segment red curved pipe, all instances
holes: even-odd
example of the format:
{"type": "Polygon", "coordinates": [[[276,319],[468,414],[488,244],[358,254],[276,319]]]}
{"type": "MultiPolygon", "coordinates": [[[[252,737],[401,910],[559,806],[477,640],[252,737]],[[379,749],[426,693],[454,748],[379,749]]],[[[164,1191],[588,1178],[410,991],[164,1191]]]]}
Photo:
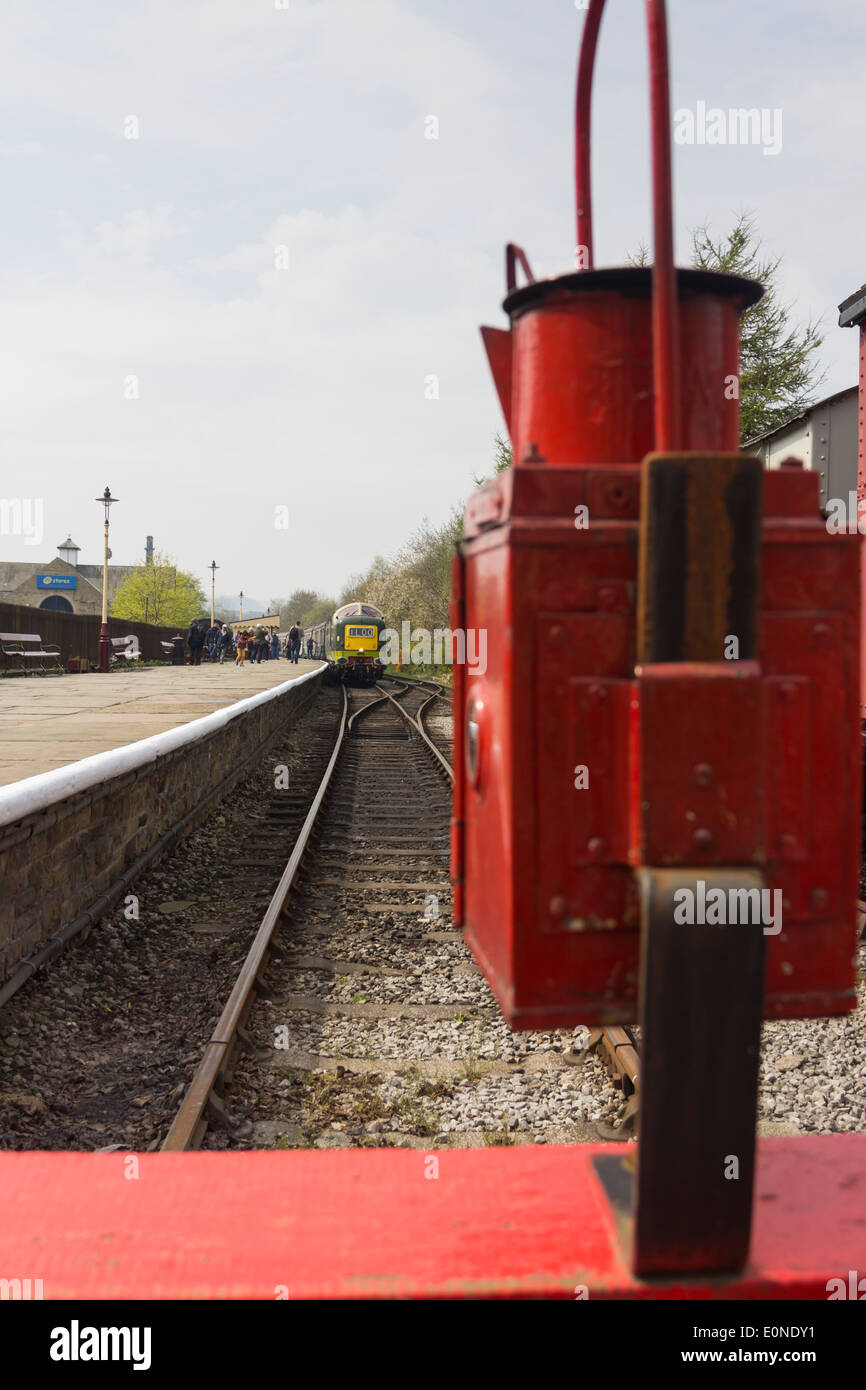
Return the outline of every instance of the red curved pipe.
{"type": "MultiPolygon", "coordinates": [[[[679,448],[681,415],[677,327],[676,277],[673,256],[672,181],[668,50],[665,0],[645,0],[649,42],[654,255],[653,276],[653,330],[655,418],[655,445],[659,451],[679,448]]],[[[591,98],[597,39],[606,0],[590,0],[582,35],[579,55],[575,112],[575,182],[578,247],[586,248],[587,268],[593,266],[593,244],[591,178],[591,98]]]]}
{"type": "Polygon", "coordinates": [[[681,433],[680,381],[677,326],[678,310],[673,244],[672,177],[668,45],[665,0],[646,0],[649,37],[653,189],[654,253],[653,280],[653,329],[656,449],[671,450],[679,448],[681,433]]]}
{"type": "Polygon", "coordinates": [[[578,257],[582,248],[587,252],[585,266],[578,264],[578,268],[593,268],[593,241],[591,175],[591,107],[592,85],[598,35],[606,0],[590,0],[582,32],[578,64],[575,111],[575,179],[578,257]]]}

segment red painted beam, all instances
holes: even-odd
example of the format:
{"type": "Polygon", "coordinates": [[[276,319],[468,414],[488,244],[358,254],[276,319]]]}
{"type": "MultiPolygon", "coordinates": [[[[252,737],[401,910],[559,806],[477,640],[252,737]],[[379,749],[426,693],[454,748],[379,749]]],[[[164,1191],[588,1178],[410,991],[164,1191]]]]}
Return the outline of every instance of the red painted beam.
{"type": "Polygon", "coordinates": [[[610,1152],[610,1146],[533,1147],[425,1152],[398,1150],[232,1154],[140,1155],[138,1177],[129,1177],[130,1155],[0,1154],[0,1278],[42,1279],[45,1299],[274,1299],[284,1289],[290,1298],[466,1297],[574,1298],[576,1286],[587,1285],[590,1298],[827,1298],[827,1281],[866,1268],[866,1134],[763,1140],[759,1152],[752,1264],[742,1276],[728,1280],[701,1278],[645,1282],[633,1280],[618,1248],[609,1209],[589,1163],[593,1153],[610,1152]],[[427,1177],[436,1158],[439,1178],[427,1177]]]}

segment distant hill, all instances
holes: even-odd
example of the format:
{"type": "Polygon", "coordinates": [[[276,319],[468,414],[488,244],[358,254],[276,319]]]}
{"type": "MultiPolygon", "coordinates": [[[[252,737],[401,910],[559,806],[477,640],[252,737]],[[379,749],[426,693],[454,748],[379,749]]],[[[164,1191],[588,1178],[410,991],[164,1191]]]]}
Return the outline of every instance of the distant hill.
{"type": "MultiPolygon", "coordinates": [[[[215,598],[215,606],[217,610],[224,610],[232,620],[240,617],[238,595],[229,595],[217,594],[215,598]]],[[[245,593],[243,601],[244,618],[252,618],[263,615],[269,611],[267,603],[253,596],[247,596],[245,593]]]]}

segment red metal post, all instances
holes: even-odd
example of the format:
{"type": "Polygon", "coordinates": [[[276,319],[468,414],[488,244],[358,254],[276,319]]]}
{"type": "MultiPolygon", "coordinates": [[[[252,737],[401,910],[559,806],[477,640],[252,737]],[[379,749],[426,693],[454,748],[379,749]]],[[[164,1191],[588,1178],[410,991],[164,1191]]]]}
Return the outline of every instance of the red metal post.
{"type": "MultiPolygon", "coordinates": [[[[858,327],[859,333],[858,445],[857,502],[858,534],[860,526],[860,518],[866,502],[866,285],[863,285],[839,305],[839,327],[858,327]]],[[[861,713],[866,719],[866,641],[861,648],[861,668],[860,689],[861,713]]],[[[861,562],[861,593],[864,611],[866,611],[866,558],[861,562]]]]}
{"type": "Polygon", "coordinates": [[[578,269],[591,269],[594,263],[591,179],[591,105],[592,83],[598,34],[606,0],[591,0],[583,28],[579,55],[575,110],[575,178],[578,269]]]}
{"type": "MultiPolygon", "coordinates": [[[[645,0],[649,41],[654,243],[653,289],[653,347],[655,402],[655,448],[666,451],[680,447],[682,429],[678,343],[676,271],[674,267],[668,46],[665,0],[645,0]]],[[[578,268],[591,268],[594,263],[591,180],[591,99],[596,49],[605,0],[590,0],[581,40],[576,95],[575,168],[578,268]],[[586,251],[585,266],[581,266],[582,251],[586,251]]]]}
{"type": "Polygon", "coordinates": [[[677,296],[673,249],[672,184],[667,27],[664,0],[645,0],[649,26],[654,238],[653,293],[653,330],[656,449],[665,451],[681,447],[680,375],[677,349],[677,296]]]}
{"type": "Polygon", "coordinates": [[[460,794],[465,936],[513,1028],[633,1022],[642,974],[642,1134],[634,1267],[642,1274],[699,1267],[722,1270],[742,1262],[748,1249],[760,1019],[846,1012],[854,1003],[853,941],[859,818],[854,674],[859,648],[856,538],[830,536],[819,513],[816,477],[784,469],[765,477],[758,461],[739,453],[739,404],[725,386],[739,376],[739,319],[762,289],[734,276],[674,269],[668,44],[664,0],[648,0],[654,247],[654,268],[593,269],[590,139],[592,74],[604,0],[591,0],[581,44],[576,100],[575,199],[583,269],[517,287],[517,248],[508,248],[506,304],[511,333],[484,337],[512,440],[514,467],[485,485],[467,504],[461,578],[466,625],[491,631],[486,672],[470,680],[454,711],[474,752],[460,794]],[[672,915],[672,900],[685,889],[772,900],[778,919],[725,919],[731,930],[714,934],[672,915]],[[708,1121],[688,1110],[704,1084],[718,1109],[708,1121]],[[735,1191],[719,1163],[727,1145],[741,1167],[735,1191]]]}
{"type": "MultiPolygon", "coordinates": [[[[465,703],[465,665],[458,661],[453,668],[452,708],[453,712],[453,752],[452,756],[453,780],[451,827],[451,840],[452,922],[455,927],[463,926],[464,898],[464,834],[465,726],[462,714],[465,703]]],[[[463,560],[458,550],[454,552],[451,568],[451,589],[449,609],[449,624],[452,632],[465,631],[465,616],[463,560]]]]}

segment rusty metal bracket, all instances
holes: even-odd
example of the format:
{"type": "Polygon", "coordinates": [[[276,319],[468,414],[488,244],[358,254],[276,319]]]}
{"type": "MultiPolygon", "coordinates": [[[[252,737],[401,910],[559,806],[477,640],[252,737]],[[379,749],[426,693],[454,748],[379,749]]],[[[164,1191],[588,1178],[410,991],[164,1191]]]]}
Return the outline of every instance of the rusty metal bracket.
{"type": "Polygon", "coordinates": [[[612,1026],[604,1028],[591,1030],[587,1049],[596,1052],[606,1064],[610,1072],[613,1084],[628,1100],[618,1128],[597,1122],[595,1126],[600,1138],[608,1141],[621,1142],[633,1137],[637,1130],[640,1105],[639,1095],[640,1063],[638,1052],[631,1032],[624,1027],[612,1026]]]}

